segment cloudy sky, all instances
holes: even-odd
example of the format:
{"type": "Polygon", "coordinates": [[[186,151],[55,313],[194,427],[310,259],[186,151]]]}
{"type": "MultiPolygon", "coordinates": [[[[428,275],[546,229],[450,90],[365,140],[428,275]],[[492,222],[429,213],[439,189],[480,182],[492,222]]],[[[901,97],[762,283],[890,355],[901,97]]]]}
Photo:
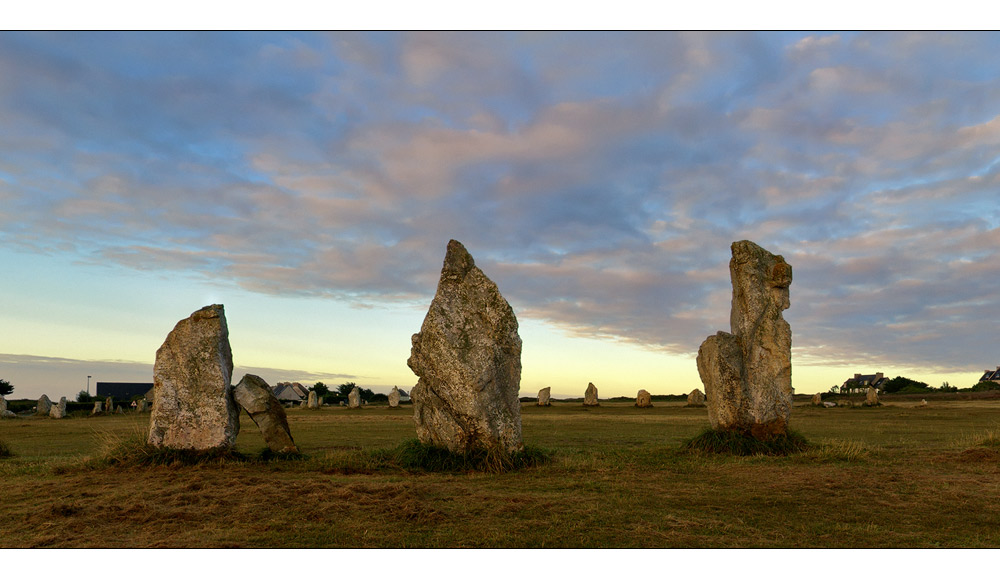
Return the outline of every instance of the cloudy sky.
{"type": "Polygon", "coordinates": [[[862,33],[0,33],[0,320],[0,376],[15,383],[15,397],[72,396],[92,381],[150,381],[155,351],[178,320],[209,303],[225,303],[238,373],[253,370],[267,379],[409,387],[417,380],[406,366],[410,343],[433,295],[448,239],[460,239],[516,310],[524,343],[522,393],[551,385],[554,395],[579,396],[591,380],[604,396],[686,392],[701,386],[693,358],[704,337],[729,327],[729,246],[747,238],[784,257],[795,269],[787,318],[793,329],[793,381],[798,393],[825,390],[857,372],[899,374],[931,383],[971,386],[984,368],[1000,365],[1000,351],[993,327],[1000,314],[1000,186],[1000,34],[862,33]]]}

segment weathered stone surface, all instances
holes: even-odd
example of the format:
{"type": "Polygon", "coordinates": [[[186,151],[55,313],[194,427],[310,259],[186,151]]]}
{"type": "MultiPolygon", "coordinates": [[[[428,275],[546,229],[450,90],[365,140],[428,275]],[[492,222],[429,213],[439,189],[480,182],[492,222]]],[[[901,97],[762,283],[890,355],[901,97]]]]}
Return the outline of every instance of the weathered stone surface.
{"type": "Polygon", "coordinates": [[[588,386],[585,392],[583,406],[599,406],[598,391],[597,387],[592,383],[588,383],[588,386]]]}
{"type": "Polygon", "coordinates": [[[91,413],[93,415],[102,414],[103,412],[103,402],[99,400],[95,401],[94,400],[94,405],[93,409],[91,413]]]}
{"type": "Polygon", "coordinates": [[[296,453],[298,450],[292,438],[284,410],[280,402],[273,394],[267,383],[259,376],[247,374],[241,380],[233,389],[234,400],[246,411],[257,426],[271,451],[279,453],[296,453]]]}
{"type": "Polygon", "coordinates": [[[359,387],[355,386],[352,390],[348,395],[349,408],[360,408],[361,404],[360,393],[359,387]]]}
{"type": "Polygon", "coordinates": [[[106,398],[104,402],[104,410],[109,414],[113,413],[115,409],[114,401],[113,397],[109,395],[106,398]]]}
{"type": "Polygon", "coordinates": [[[37,403],[36,410],[37,415],[45,416],[49,416],[52,406],[50,399],[44,393],[39,399],[37,403]]]}
{"type": "Polygon", "coordinates": [[[640,389],[637,394],[635,406],[639,408],[650,408],[653,406],[651,400],[651,395],[648,391],[644,389],[640,389]]]}
{"type": "Polygon", "coordinates": [[[537,406],[551,406],[550,392],[551,394],[551,387],[545,387],[538,392],[537,402],[537,406]]]}
{"type": "Polygon", "coordinates": [[[0,394],[0,418],[15,418],[16,414],[13,412],[8,410],[7,402],[4,397],[0,394]]]}
{"type": "Polygon", "coordinates": [[[866,393],[866,397],[865,406],[876,406],[880,405],[880,403],[877,390],[873,387],[869,386],[866,393]]]}
{"type": "Polygon", "coordinates": [[[705,396],[700,389],[694,389],[688,396],[686,406],[689,407],[705,407],[705,396]]]}
{"type": "Polygon", "coordinates": [[[317,392],[313,391],[309,391],[307,402],[307,408],[312,409],[318,409],[320,406],[318,397],[317,392]]]}
{"type": "Polygon", "coordinates": [[[59,404],[51,405],[50,412],[50,417],[60,419],[66,417],[67,413],[67,399],[61,396],[59,404]]]}
{"type": "Polygon", "coordinates": [[[400,400],[400,395],[398,387],[393,387],[392,391],[388,394],[388,403],[390,408],[398,408],[400,400]]]}
{"type": "Polygon", "coordinates": [[[822,398],[822,393],[815,393],[812,399],[812,404],[818,406],[822,406],[823,401],[822,398]]]}
{"type": "Polygon", "coordinates": [[[140,414],[141,413],[149,411],[150,406],[148,401],[144,398],[138,401],[137,410],[140,414]]]}
{"type": "Polygon", "coordinates": [[[830,401],[826,401],[822,403],[823,406],[827,408],[832,408],[837,406],[838,405],[834,402],[830,401]]]}
{"type": "Polygon", "coordinates": [[[203,308],[177,323],[157,352],[154,368],[154,396],[148,441],[152,446],[198,450],[233,447],[239,431],[239,408],[233,399],[230,382],[233,368],[232,354],[228,336],[228,329],[222,304],[203,308]]]}
{"type": "Polygon", "coordinates": [[[700,376],[705,386],[710,423],[715,429],[739,431],[763,440],[786,433],[792,402],[791,369],[791,329],[780,313],[789,307],[789,286],[792,280],[792,269],[781,256],[772,254],[750,241],[739,241],[732,244],[730,271],[733,288],[731,319],[731,333],[721,332],[706,339],[699,350],[697,361],[700,376]]]}
{"type": "Polygon", "coordinates": [[[515,314],[494,283],[476,266],[472,257],[458,241],[450,240],[437,290],[419,333],[413,335],[409,366],[420,379],[411,392],[418,438],[423,442],[443,446],[456,453],[481,448],[501,448],[511,452],[523,449],[520,410],[518,395],[521,370],[521,343],[515,314]]]}

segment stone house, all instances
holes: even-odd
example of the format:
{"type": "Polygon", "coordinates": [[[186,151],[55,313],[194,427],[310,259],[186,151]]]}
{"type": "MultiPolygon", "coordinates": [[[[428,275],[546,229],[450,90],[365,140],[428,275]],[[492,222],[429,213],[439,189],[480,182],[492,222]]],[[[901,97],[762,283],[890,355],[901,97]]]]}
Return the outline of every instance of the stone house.
{"type": "Polygon", "coordinates": [[[865,393],[869,387],[873,387],[877,390],[881,391],[888,380],[883,373],[879,372],[878,373],[865,375],[861,374],[855,374],[853,378],[847,379],[840,388],[840,394],[865,393]]]}
{"type": "Polygon", "coordinates": [[[299,383],[279,382],[272,387],[272,392],[278,400],[283,401],[299,402],[308,398],[308,390],[299,383]]]}
{"type": "Polygon", "coordinates": [[[984,375],[978,380],[981,382],[990,381],[1000,383],[1000,366],[997,366],[996,370],[984,370],[984,375]]]}

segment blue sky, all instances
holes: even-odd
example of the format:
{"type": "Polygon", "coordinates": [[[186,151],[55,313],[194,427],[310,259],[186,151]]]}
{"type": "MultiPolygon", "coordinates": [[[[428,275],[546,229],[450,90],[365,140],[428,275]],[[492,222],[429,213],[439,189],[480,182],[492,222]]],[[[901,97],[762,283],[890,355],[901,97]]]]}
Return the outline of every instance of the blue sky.
{"type": "Polygon", "coordinates": [[[995,281],[1000,277],[1000,163],[1000,34],[976,33],[45,33],[6,32],[0,36],[0,263],[4,271],[0,376],[15,382],[15,396],[74,395],[92,374],[109,381],[148,377],[156,349],[177,320],[210,303],[226,304],[236,364],[271,380],[354,380],[367,385],[409,388],[415,380],[404,361],[433,293],[448,239],[461,240],[517,311],[524,340],[524,393],[552,385],[554,394],[579,395],[591,380],[607,395],[686,392],[700,386],[693,358],[704,337],[729,327],[729,245],[749,238],[792,263],[793,382],[799,392],[825,390],[856,372],[886,371],[938,384],[972,385],[982,369],[1000,364],[1000,349],[988,328],[1000,311],[995,281]]]}

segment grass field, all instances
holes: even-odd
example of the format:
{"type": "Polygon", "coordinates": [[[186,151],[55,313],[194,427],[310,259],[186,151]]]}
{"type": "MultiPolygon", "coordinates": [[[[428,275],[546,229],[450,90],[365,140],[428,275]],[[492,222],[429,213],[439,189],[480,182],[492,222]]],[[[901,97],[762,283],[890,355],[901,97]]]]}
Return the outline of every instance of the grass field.
{"type": "MultiPolygon", "coordinates": [[[[0,547],[584,547],[858,547],[999,547],[1000,538],[1000,399],[888,403],[880,408],[815,408],[800,402],[793,411],[792,426],[812,443],[808,451],[787,457],[735,457],[682,452],[680,444],[708,427],[706,411],[666,402],[647,410],[619,403],[591,409],[558,401],[548,408],[523,405],[524,441],[553,454],[548,464],[503,474],[414,472],[370,463],[370,449],[390,448],[415,437],[410,408],[289,410],[291,431],[307,460],[257,463],[223,462],[193,466],[101,467],[90,461],[116,442],[145,432],[149,415],[59,419],[33,418],[0,421],[0,439],[13,455],[0,460],[0,547]]],[[[255,454],[265,446],[254,424],[244,416],[237,449],[255,454]]]]}

